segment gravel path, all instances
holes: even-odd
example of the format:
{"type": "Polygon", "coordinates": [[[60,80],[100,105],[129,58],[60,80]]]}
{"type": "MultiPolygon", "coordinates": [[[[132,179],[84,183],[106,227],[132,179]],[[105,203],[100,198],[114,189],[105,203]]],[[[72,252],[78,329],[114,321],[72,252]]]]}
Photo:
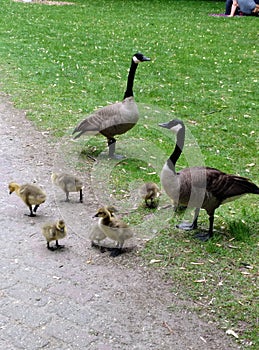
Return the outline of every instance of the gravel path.
{"type": "Polygon", "coordinates": [[[31,350],[41,349],[64,350],[75,349],[113,350],[117,349],[130,350],[204,349],[227,350],[239,348],[235,343],[213,324],[208,324],[191,311],[193,305],[188,301],[180,301],[176,293],[172,293],[173,283],[164,283],[156,272],[145,266],[139,257],[136,249],[113,259],[106,253],[102,254],[91,247],[87,236],[97,204],[90,187],[85,188],[85,202],[81,205],[74,196],[71,203],[62,202],[64,195],[50,184],[50,174],[57,166],[55,152],[56,146],[48,142],[48,135],[35,130],[22,111],[16,110],[3,93],[0,98],[1,134],[0,142],[1,162],[0,218],[1,222],[0,245],[1,252],[0,265],[1,270],[0,295],[0,349],[11,350],[22,349],[31,350]],[[7,185],[12,180],[22,183],[33,182],[43,187],[48,195],[47,202],[39,208],[37,217],[33,218],[24,215],[29,210],[15,194],[9,195],[7,185]],[[68,236],[64,241],[65,249],[53,252],[47,250],[40,228],[46,221],[55,220],[62,216],[68,224],[68,236]]]}

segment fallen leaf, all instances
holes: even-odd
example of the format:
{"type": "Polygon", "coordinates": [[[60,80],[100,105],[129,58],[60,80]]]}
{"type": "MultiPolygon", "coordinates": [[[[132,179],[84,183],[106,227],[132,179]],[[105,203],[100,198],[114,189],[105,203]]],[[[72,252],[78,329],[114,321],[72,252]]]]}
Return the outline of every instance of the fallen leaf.
{"type": "Polygon", "coordinates": [[[237,333],[230,329],[229,328],[226,332],[227,335],[231,335],[238,339],[239,337],[237,333]]]}

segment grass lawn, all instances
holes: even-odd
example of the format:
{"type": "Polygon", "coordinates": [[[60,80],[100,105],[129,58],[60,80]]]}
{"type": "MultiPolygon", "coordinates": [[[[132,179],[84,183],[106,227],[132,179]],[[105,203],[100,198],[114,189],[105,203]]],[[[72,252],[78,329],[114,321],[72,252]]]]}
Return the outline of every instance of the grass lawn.
{"type": "MultiPolygon", "coordinates": [[[[165,277],[173,281],[173,292],[184,298],[189,297],[193,298],[202,317],[216,322],[225,330],[233,330],[238,336],[237,340],[243,348],[258,349],[258,298],[258,197],[250,195],[217,209],[215,221],[215,237],[207,243],[196,242],[190,233],[182,232],[174,227],[181,219],[182,213],[173,214],[171,208],[149,211],[138,202],[137,190],[144,181],[159,181],[159,174],[174,145],[174,137],[168,131],[160,129],[156,124],[175,118],[184,119],[187,129],[186,147],[176,166],[208,165],[230,173],[248,177],[259,185],[258,151],[259,119],[258,97],[259,75],[258,18],[240,17],[230,18],[209,16],[210,13],[224,13],[224,1],[168,1],[74,0],[73,5],[55,6],[15,2],[11,0],[2,0],[1,5],[0,34],[0,90],[11,95],[16,107],[25,109],[28,116],[40,130],[49,132],[51,140],[68,140],[75,125],[96,108],[122,99],[126,85],[127,75],[132,55],[139,50],[152,60],[141,64],[137,71],[133,90],[141,113],[140,122],[132,130],[118,138],[118,151],[128,156],[122,162],[108,161],[100,152],[107,152],[106,141],[103,137],[82,137],[76,142],[69,143],[69,150],[78,155],[78,162],[74,165],[77,171],[91,171],[93,184],[101,202],[110,201],[122,211],[128,213],[126,219],[141,237],[149,239],[141,254],[147,262],[165,271],[165,277]],[[90,165],[84,154],[92,154],[101,160],[96,164],[90,165]]],[[[200,227],[207,229],[209,220],[203,211],[200,218],[200,227]]],[[[169,204],[169,200],[164,193],[161,197],[161,206],[169,204]]]]}

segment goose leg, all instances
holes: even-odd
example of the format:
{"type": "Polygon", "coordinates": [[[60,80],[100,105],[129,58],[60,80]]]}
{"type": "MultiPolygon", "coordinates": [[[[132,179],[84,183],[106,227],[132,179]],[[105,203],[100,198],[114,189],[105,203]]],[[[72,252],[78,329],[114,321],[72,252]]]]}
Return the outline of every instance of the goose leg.
{"type": "Polygon", "coordinates": [[[184,222],[177,225],[175,226],[178,228],[185,230],[192,230],[197,229],[198,215],[199,217],[200,208],[196,208],[195,210],[193,222],[191,224],[187,223],[184,222]]]}
{"type": "Polygon", "coordinates": [[[83,203],[83,192],[81,188],[80,191],[80,203],[83,203]]]}
{"type": "Polygon", "coordinates": [[[114,138],[110,138],[112,139],[108,139],[109,155],[110,158],[117,159],[122,159],[125,158],[121,155],[115,155],[116,139],[114,138]]]}
{"type": "Polygon", "coordinates": [[[200,234],[195,235],[195,239],[196,238],[202,241],[206,241],[210,239],[213,235],[214,216],[214,211],[209,217],[209,229],[208,233],[204,235],[200,234]]]}

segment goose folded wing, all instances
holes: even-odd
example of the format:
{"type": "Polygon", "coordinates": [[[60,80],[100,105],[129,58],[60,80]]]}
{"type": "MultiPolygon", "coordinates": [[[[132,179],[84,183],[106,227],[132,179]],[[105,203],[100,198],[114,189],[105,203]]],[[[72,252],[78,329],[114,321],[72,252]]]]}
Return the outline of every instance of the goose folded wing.
{"type": "Polygon", "coordinates": [[[136,122],[138,117],[138,113],[137,109],[132,114],[132,110],[133,109],[129,108],[130,102],[126,100],[109,105],[102,108],[98,110],[94,113],[89,116],[85,119],[77,126],[73,132],[73,134],[80,133],[74,137],[77,138],[84,134],[96,134],[101,132],[106,129],[117,125],[124,124],[132,122],[136,122]]]}

